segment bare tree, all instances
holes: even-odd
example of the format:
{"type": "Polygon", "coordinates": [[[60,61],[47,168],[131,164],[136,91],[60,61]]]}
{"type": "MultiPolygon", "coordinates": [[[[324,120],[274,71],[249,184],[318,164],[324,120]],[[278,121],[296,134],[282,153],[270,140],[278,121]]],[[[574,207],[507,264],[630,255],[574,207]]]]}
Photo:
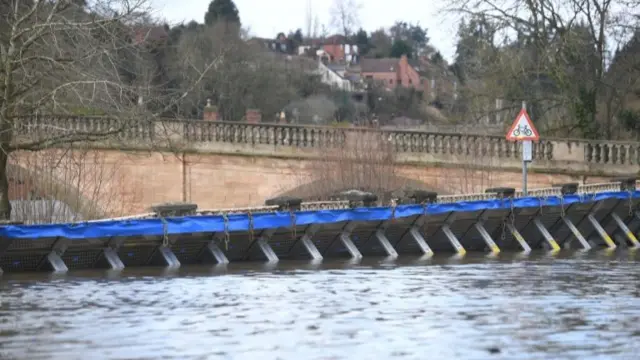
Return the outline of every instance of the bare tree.
{"type": "Polygon", "coordinates": [[[334,0],[333,4],[330,11],[331,21],[331,25],[340,31],[346,37],[352,35],[356,27],[359,26],[359,12],[361,9],[361,5],[355,0],[334,0]]]}
{"type": "Polygon", "coordinates": [[[312,37],[314,23],[314,19],[311,1],[307,0],[307,5],[305,17],[305,25],[306,31],[305,36],[308,38],[312,37]]]}
{"type": "MultiPolygon", "coordinates": [[[[146,0],[45,1],[41,0],[4,0],[0,4],[0,217],[8,220],[11,211],[7,170],[11,153],[19,151],[36,151],[73,143],[100,140],[114,136],[133,127],[140,127],[165,109],[150,114],[146,109],[148,98],[140,97],[143,92],[166,108],[189,93],[188,89],[180,89],[180,93],[154,90],[155,86],[143,72],[148,70],[143,55],[149,29],[146,0]],[[46,114],[107,114],[112,119],[108,127],[73,126],[48,122],[46,114]],[[36,113],[42,114],[37,121],[31,115],[36,113]]],[[[193,80],[193,85],[206,74],[213,64],[204,64],[196,70],[201,76],[193,80]]]]}
{"type": "MultiPolygon", "coordinates": [[[[616,81],[609,71],[609,65],[613,62],[616,47],[629,39],[633,32],[628,30],[639,27],[635,15],[640,7],[640,1],[592,0],[544,0],[540,1],[512,0],[486,1],[450,0],[447,10],[472,19],[479,19],[490,26],[471,29],[477,35],[481,29],[487,43],[476,51],[476,55],[480,60],[475,62],[473,70],[477,77],[468,79],[476,89],[476,96],[495,94],[506,101],[502,102],[507,109],[519,106],[520,101],[527,100],[537,121],[544,119],[548,129],[564,129],[567,133],[578,130],[581,136],[611,138],[614,132],[616,116],[624,105],[621,99],[637,85],[616,81]]],[[[482,102],[488,116],[494,112],[495,96],[482,102]]],[[[640,56],[632,61],[640,62],[640,56]]]]}
{"type": "Polygon", "coordinates": [[[12,220],[28,223],[41,223],[85,221],[110,216],[128,215],[133,209],[128,207],[135,202],[141,189],[136,187],[130,179],[125,179],[122,175],[119,163],[111,161],[104,153],[78,148],[44,150],[39,152],[15,152],[11,154],[10,163],[7,169],[8,178],[13,185],[9,194],[12,204],[12,220]]]}
{"type": "Polygon", "coordinates": [[[323,149],[322,153],[318,159],[311,162],[308,173],[300,176],[297,189],[282,189],[287,195],[299,196],[306,200],[327,200],[334,199],[340,192],[350,190],[358,190],[376,193],[383,201],[388,200],[392,192],[409,185],[406,179],[400,176],[400,167],[396,162],[396,154],[393,144],[385,133],[365,130],[356,130],[354,131],[345,131],[345,136],[344,144],[338,147],[330,147],[323,149]]]}

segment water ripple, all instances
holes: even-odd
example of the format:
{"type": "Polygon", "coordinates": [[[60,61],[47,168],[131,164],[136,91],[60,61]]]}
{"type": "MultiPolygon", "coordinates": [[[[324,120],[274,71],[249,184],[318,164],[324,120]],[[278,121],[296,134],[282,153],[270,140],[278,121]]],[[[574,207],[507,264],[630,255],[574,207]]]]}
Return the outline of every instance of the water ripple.
{"type": "Polygon", "coordinates": [[[534,261],[418,266],[356,266],[349,268],[311,271],[303,270],[246,271],[218,276],[186,275],[180,276],[125,276],[115,279],[75,277],[53,280],[27,280],[11,279],[0,282],[0,358],[45,359],[322,359],[632,359],[639,350],[640,328],[639,274],[636,262],[583,259],[561,259],[554,261],[534,261]]]}

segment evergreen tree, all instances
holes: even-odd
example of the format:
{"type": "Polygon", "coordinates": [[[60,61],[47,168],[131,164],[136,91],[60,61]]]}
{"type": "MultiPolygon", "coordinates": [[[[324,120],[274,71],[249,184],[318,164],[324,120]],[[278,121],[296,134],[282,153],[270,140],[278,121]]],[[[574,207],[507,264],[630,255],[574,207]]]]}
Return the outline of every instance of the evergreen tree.
{"type": "Polygon", "coordinates": [[[205,25],[212,25],[220,20],[227,22],[240,24],[239,12],[233,0],[212,0],[209,5],[208,10],[205,15],[205,25]]]}
{"type": "Polygon", "coordinates": [[[400,58],[402,55],[406,55],[408,58],[412,58],[414,51],[414,50],[410,44],[406,41],[402,40],[395,40],[391,48],[390,53],[390,57],[396,58],[400,58]]]}
{"type": "Polygon", "coordinates": [[[360,28],[354,36],[353,38],[353,42],[358,46],[360,55],[366,55],[371,47],[369,36],[365,30],[361,28],[360,28]]]}

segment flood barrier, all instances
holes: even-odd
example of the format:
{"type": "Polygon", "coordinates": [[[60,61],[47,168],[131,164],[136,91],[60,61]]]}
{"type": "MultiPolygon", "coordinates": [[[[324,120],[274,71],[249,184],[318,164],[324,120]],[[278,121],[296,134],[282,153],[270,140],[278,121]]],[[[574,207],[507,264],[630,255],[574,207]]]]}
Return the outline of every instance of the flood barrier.
{"type": "Polygon", "coordinates": [[[72,269],[102,268],[113,269],[141,266],[164,266],[173,268],[189,264],[225,264],[238,261],[261,261],[276,262],[281,259],[361,258],[367,256],[431,255],[441,252],[462,256],[471,251],[497,254],[503,251],[529,252],[538,249],[555,252],[563,248],[589,250],[597,249],[638,248],[640,244],[636,236],[640,228],[640,193],[637,189],[636,178],[595,185],[561,184],[548,189],[533,190],[527,196],[508,188],[493,188],[482,194],[442,196],[426,191],[414,191],[389,206],[378,206],[376,195],[355,192],[338,201],[318,203],[303,203],[300,199],[284,198],[269,200],[264,208],[215,210],[198,210],[196,205],[187,205],[158,207],[151,213],[133,217],[79,223],[35,225],[9,225],[0,227],[0,268],[6,272],[45,271],[63,272],[72,269]]]}

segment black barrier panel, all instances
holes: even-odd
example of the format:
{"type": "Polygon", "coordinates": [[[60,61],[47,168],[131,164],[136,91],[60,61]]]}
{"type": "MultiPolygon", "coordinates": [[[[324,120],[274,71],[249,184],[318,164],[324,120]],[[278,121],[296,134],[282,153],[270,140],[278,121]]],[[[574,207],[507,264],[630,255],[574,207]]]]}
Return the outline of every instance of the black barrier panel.
{"type": "Polygon", "coordinates": [[[195,233],[193,234],[182,234],[169,237],[170,247],[177,259],[182,265],[197,264],[202,263],[202,251],[213,238],[212,234],[195,233]]]}
{"type": "Polygon", "coordinates": [[[157,246],[146,242],[140,245],[130,245],[126,242],[122,247],[118,249],[118,255],[125,267],[130,267],[147,266],[157,246]]]}
{"type": "MultiPolygon", "coordinates": [[[[475,251],[473,250],[483,251],[487,250],[487,245],[476,225],[480,223],[490,236],[503,228],[504,222],[504,218],[508,215],[509,211],[503,211],[497,210],[495,211],[484,211],[479,214],[478,219],[468,230],[461,239],[462,245],[469,251],[475,251]]],[[[504,238],[492,238],[492,239],[498,246],[502,250],[509,250],[509,244],[504,244],[504,238]]],[[[519,247],[514,249],[519,251],[519,247]]]]}
{"type": "Polygon", "coordinates": [[[291,257],[291,251],[296,243],[302,236],[295,233],[287,233],[283,234],[276,234],[267,242],[279,259],[286,259],[291,257]]]}
{"type": "MultiPolygon", "coordinates": [[[[552,228],[549,231],[558,243],[562,246],[569,246],[570,248],[577,249],[582,248],[582,246],[578,240],[562,220],[561,220],[552,228]]],[[[576,203],[566,207],[565,212],[566,218],[577,228],[586,218],[596,204],[597,203],[576,203]]],[[[586,240],[587,239],[586,234],[580,232],[586,240]]]]}
{"type": "Polygon", "coordinates": [[[61,257],[68,269],[88,269],[93,268],[98,261],[104,249],[74,247],[74,248],[67,249],[61,257]]]}
{"type": "MultiPolygon", "coordinates": [[[[548,231],[553,237],[561,248],[574,249],[582,249],[583,246],[573,233],[563,218],[562,213],[560,213],[557,220],[554,224],[547,227],[548,231]]],[[[564,218],[574,225],[578,224],[587,215],[589,210],[584,211],[584,207],[579,208],[572,205],[564,207],[564,218]]]]}
{"type": "MultiPolygon", "coordinates": [[[[537,249],[531,243],[528,238],[531,235],[522,231],[532,220],[532,215],[536,214],[539,208],[517,208],[509,212],[506,217],[506,222],[514,227],[518,231],[520,232],[522,236],[532,249],[537,249]]],[[[509,229],[505,229],[501,226],[495,229],[492,235],[493,239],[500,239],[499,245],[501,242],[506,248],[510,248],[518,243],[509,229]]],[[[516,249],[520,250],[519,244],[516,249]]]]}
{"type": "MultiPolygon", "coordinates": [[[[507,242],[507,236],[508,230],[506,226],[506,221],[511,211],[510,209],[506,210],[488,210],[482,213],[481,217],[484,218],[483,224],[488,233],[501,250],[509,250],[518,251],[522,250],[520,245],[516,242],[507,242]]],[[[481,236],[475,227],[471,229],[473,236],[481,236]]]]}
{"type": "Polygon", "coordinates": [[[604,220],[619,203],[619,199],[609,199],[592,204],[593,206],[582,221],[578,224],[576,226],[582,235],[591,243],[595,246],[606,247],[606,244],[593,225],[589,220],[588,215],[593,213],[593,216],[599,224],[602,224],[604,220]]]}
{"type": "Polygon", "coordinates": [[[221,239],[218,245],[229,261],[237,261],[246,260],[248,248],[258,239],[260,232],[254,232],[253,237],[250,233],[244,232],[230,232],[227,240],[223,233],[221,239]]]}
{"type": "MultiPolygon", "coordinates": [[[[278,252],[276,247],[272,248],[280,259],[301,259],[308,260],[312,258],[312,257],[302,243],[304,237],[307,236],[312,248],[317,246],[315,244],[320,244],[321,246],[328,247],[335,234],[339,233],[340,230],[332,230],[321,232],[322,227],[318,225],[309,225],[297,227],[295,234],[289,229],[286,230],[289,232],[280,232],[278,235],[291,244],[287,251],[278,252]]],[[[317,251],[321,254],[321,249],[317,251]]]]}
{"type": "Polygon", "coordinates": [[[486,210],[477,210],[479,211],[460,212],[452,213],[450,216],[453,220],[458,221],[473,220],[477,220],[481,213],[482,213],[486,210]]]}
{"type": "Polygon", "coordinates": [[[438,240],[437,234],[441,233],[441,229],[447,219],[451,213],[447,213],[442,216],[427,217],[426,223],[422,226],[421,231],[425,240],[432,250],[436,253],[444,251],[449,252],[454,251],[450,244],[445,237],[443,243],[441,238],[439,242],[438,240]]]}
{"type": "Polygon", "coordinates": [[[453,232],[465,250],[472,250],[483,251],[486,244],[482,238],[476,238],[474,230],[474,225],[479,222],[481,215],[486,211],[482,210],[481,211],[469,212],[459,214],[455,214],[454,220],[450,227],[453,232]]]}
{"type": "Polygon", "coordinates": [[[268,243],[279,259],[295,258],[295,253],[292,253],[293,248],[302,236],[304,236],[307,226],[298,226],[294,228],[278,228],[276,231],[268,241],[268,243]]]}
{"type": "Polygon", "coordinates": [[[437,233],[450,217],[454,213],[446,213],[430,216],[425,217],[425,222],[422,228],[423,235],[425,239],[430,246],[435,234],[437,233]]]}
{"type": "MultiPolygon", "coordinates": [[[[351,234],[351,239],[363,256],[386,256],[387,254],[376,237],[376,233],[383,223],[382,221],[375,221],[377,222],[366,223],[358,222],[351,234]]],[[[395,243],[389,239],[391,244],[395,243]]],[[[385,237],[389,236],[384,232],[385,237]]]]}
{"type": "Polygon", "coordinates": [[[634,210],[632,214],[625,217],[623,217],[624,223],[625,222],[633,234],[637,237],[638,237],[640,230],[640,217],[637,215],[640,210],[640,201],[639,201],[634,210]]]}
{"type": "MultiPolygon", "coordinates": [[[[376,221],[374,222],[354,222],[346,223],[345,226],[346,234],[348,234],[349,238],[360,252],[367,250],[366,246],[370,246],[372,243],[367,244],[376,231],[381,222],[376,221]],[[350,232],[348,231],[350,227],[354,227],[350,232]]],[[[338,231],[329,247],[324,250],[323,255],[327,257],[350,257],[351,255],[344,245],[340,238],[340,233],[338,231]]]]}
{"type": "Polygon", "coordinates": [[[617,215],[619,219],[623,221],[627,227],[635,233],[633,229],[635,229],[637,225],[633,223],[634,221],[636,209],[640,203],[640,200],[636,199],[630,199],[626,200],[620,200],[617,205],[603,220],[602,225],[606,232],[619,244],[630,244],[626,234],[619,226],[615,219],[613,214],[617,215]]]}
{"type": "MultiPolygon", "coordinates": [[[[259,231],[255,231],[252,237],[249,233],[248,244],[245,249],[245,254],[243,260],[254,261],[266,261],[268,260],[265,254],[259,245],[258,241],[264,240],[268,245],[268,239],[267,232],[271,231],[273,230],[263,230],[259,231]],[[265,235],[265,237],[261,236],[265,235]]],[[[230,259],[234,257],[228,258],[230,259]]]]}
{"type": "MultiPolygon", "coordinates": [[[[474,218],[468,218],[464,220],[457,220],[453,222],[450,226],[450,228],[460,243],[466,250],[470,250],[483,251],[485,247],[485,242],[480,238],[475,238],[472,231],[474,226],[478,221],[478,217],[474,218]]],[[[450,249],[453,249],[450,244],[446,236],[443,241],[448,244],[450,249]]],[[[436,238],[443,234],[442,229],[436,234],[436,238]]],[[[475,215],[480,215],[480,212],[475,215]]]]}
{"type": "Polygon", "coordinates": [[[0,255],[0,267],[3,271],[8,273],[15,272],[31,272],[38,271],[38,266],[49,253],[51,251],[43,250],[33,250],[31,251],[13,251],[0,255]]]}
{"type": "Polygon", "coordinates": [[[348,222],[339,222],[341,223],[327,224],[322,224],[320,228],[312,239],[312,241],[322,255],[331,257],[333,253],[337,253],[341,256],[350,256],[347,250],[341,243],[339,238],[340,234],[348,224],[348,222]]]}
{"type": "MultiPolygon", "coordinates": [[[[410,235],[409,231],[413,227],[420,216],[413,216],[405,218],[396,219],[389,223],[385,233],[390,242],[398,253],[399,254],[404,254],[421,255],[422,253],[420,248],[410,235]]],[[[424,238],[422,231],[419,226],[419,231],[424,238]]]]}
{"type": "Polygon", "coordinates": [[[545,206],[537,208],[527,209],[519,214],[525,217],[525,213],[529,218],[529,222],[521,229],[521,233],[531,248],[542,248],[546,242],[546,240],[542,233],[538,228],[534,220],[538,219],[543,226],[551,235],[562,248],[562,244],[557,241],[554,234],[551,230],[561,219],[562,210],[558,207],[551,207],[545,206]]]}
{"type": "MultiPolygon", "coordinates": [[[[305,236],[303,232],[302,234],[297,234],[295,240],[294,244],[290,250],[287,254],[281,256],[280,254],[276,253],[280,259],[288,259],[299,260],[304,259],[306,260],[311,259],[311,255],[307,251],[301,244],[302,238],[305,236]]],[[[313,243],[313,237],[311,237],[311,242],[315,247],[315,243],[313,243]]]]}
{"type": "Polygon", "coordinates": [[[51,249],[57,238],[44,238],[42,239],[33,240],[29,239],[13,239],[12,242],[6,250],[7,252],[16,251],[30,251],[40,249],[51,249]]]}

